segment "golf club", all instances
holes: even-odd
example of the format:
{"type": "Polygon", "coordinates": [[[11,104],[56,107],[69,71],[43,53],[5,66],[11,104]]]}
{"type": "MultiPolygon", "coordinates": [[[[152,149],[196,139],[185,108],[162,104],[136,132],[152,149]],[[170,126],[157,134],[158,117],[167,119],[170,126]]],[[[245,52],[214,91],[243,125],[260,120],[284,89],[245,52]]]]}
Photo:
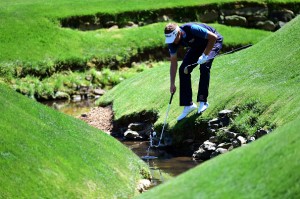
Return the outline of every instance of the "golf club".
{"type": "MultiPolygon", "coordinates": [[[[211,58],[206,61],[208,61],[223,55],[229,54],[235,52],[249,47],[253,45],[252,44],[248,44],[248,45],[243,46],[239,48],[226,52],[216,56],[216,57],[211,58]]],[[[198,64],[197,62],[186,66],[184,69],[184,73],[187,74],[189,73],[188,68],[188,67],[193,66],[198,64]]]]}
{"type": "MultiPolygon", "coordinates": [[[[162,130],[158,144],[158,145],[152,145],[152,141],[150,144],[153,146],[150,147],[158,147],[165,146],[161,144],[161,142],[163,135],[165,127],[169,112],[171,103],[174,95],[174,93],[172,93],[170,99],[167,110],[166,115],[163,126],[162,130]]],[[[154,133],[156,134],[155,131],[154,133]]]]}

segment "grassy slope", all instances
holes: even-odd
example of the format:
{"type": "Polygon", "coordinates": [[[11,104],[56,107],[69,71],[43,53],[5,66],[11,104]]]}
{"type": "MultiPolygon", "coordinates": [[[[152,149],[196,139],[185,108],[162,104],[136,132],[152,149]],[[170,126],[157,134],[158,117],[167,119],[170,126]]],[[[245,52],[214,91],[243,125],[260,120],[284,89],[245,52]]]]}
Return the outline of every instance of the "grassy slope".
{"type": "Polygon", "coordinates": [[[0,107],[1,111],[0,120],[0,198],[106,198],[126,198],[131,197],[136,194],[135,187],[138,180],[141,176],[139,174],[142,168],[146,168],[146,164],[127,148],[123,145],[108,135],[94,128],[79,120],[63,114],[46,107],[10,90],[0,84],[0,107]]]}
{"type": "MultiPolygon", "coordinates": [[[[152,0],[139,3],[135,0],[125,1],[118,1],[114,0],[108,1],[99,0],[79,1],[71,1],[67,0],[59,1],[51,1],[45,2],[40,0],[12,1],[5,0],[0,2],[0,16],[3,20],[0,24],[0,63],[8,67],[19,65],[29,67],[44,67],[47,65],[52,65],[57,61],[84,61],[93,57],[103,58],[103,52],[108,59],[117,55],[121,56],[136,52],[137,48],[129,49],[122,47],[122,52],[118,51],[118,46],[111,52],[107,52],[103,50],[103,46],[114,46],[115,42],[111,43],[111,41],[105,42],[100,38],[103,36],[101,31],[82,32],[68,29],[61,29],[59,26],[58,18],[75,15],[79,15],[94,14],[100,12],[106,12],[110,13],[137,10],[154,9],[169,7],[200,4],[190,0],[176,2],[152,0]]],[[[149,39],[145,39],[137,41],[133,40],[132,46],[139,46],[142,41],[144,46],[149,47],[156,46],[149,39]]],[[[163,34],[159,34],[154,40],[162,41],[163,34]]],[[[213,1],[218,3],[233,2],[230,0],[223,0],[221,1],[213,1]]],[[[211,1],[201,1],[201,4],[210,3],[214,3],[211,1]]],[[[158,35],[152,32],[147,35],[158,35]]],[[[142,35],[138,31],[136,34],[142,35]]],[[[159,47],[163,44],[159,42],[159,47]]],[[[271,1],[274,2],[282,2],[280,1],[271,1]]]]}
{"type": "MultiPolygon", "coordinates": [[[[299,159],[300,149],[298,142],[299,138],[300,118],[300,97],[299,93],[300,71],[300,48],[298,39],[300,35],[300,18],[299,16],[283,28],[271,36],[254,46],[244,51],[216,59],[213,68],[210,102],[211,106],[203,116],[210,117],[222,108],[229,108],[243,104],[249,101],[254,100],[264,107],[264,112],[260,117],[276,124],[280,127],[271,134],[245,147],[240,148],[232,152],[207,162],[169,182],[152,190],[141,196],[141,198],[263,198],[299,198],[300,194],[299,174],[297,171],[300,165],[299,159]]],[[[117,117],[146,109],[158,110],[164,116],[169,96],[169,87],[168,64],[161,62],[161,66],[141,74],[136,77],[122,83],[113,89],[104,97],[108,100],[114,98],[114,106],[117,117]]],[[[175,119],[182,109],[172,104],[171,111],[169,117],[171,128],[175,126],[175,119]]],[[[177,94],[173,101],[178,102],[177,94]]],[[[159,123],[165,118],[160,117],[159,123]]],[[[197,74],[193,75],[196,80],[197,74]]]]}
{"type": "MultiPolygon", "coordinates": [[[[210,104],[210,108],[205,112],[204,117],[213,117],[220,110],[224,108],[232,108],[236,106],[240,106],[250,101],[257,101],[259,105],[263,107],[264,112],[260,119],[269,121],[277,125],[282,125],[286,122],[295,118],[300,112],[300,97],[299,93],[294,91],[299,90],[298,85],[299,81],[300,49],[298,40],[299,36],[300,18],[298,17],[275,34],[247,49],[231,55],[221,56],[214,61],[211,77],[211,84],[209,100],[210,104]]],[[[124,115],[139,112],[145,109],[153,109],[162,114],[157,123],[162,123],[169,99],[169,63],[160,63],[160,66],[139,75],[122,83],[111,90],[104,97],[100,99],[100,103],[106,103],[113,100],[115,113],[115,118],[118,119],[124,115]]],[[[174,97],[169,116],[169,123],[171,128],[181,125],[176,122],[176,118],[182,110],[178,105],[178,91],[174,97]]],[[[196,68],[192,75],[193,81],[194,99],[196,99],[197,83],[199,74],[196,68]]]]}
{"type": "Polygon", "coordinates": [[[300,175],[298,171],[300,164],[299,158],[300,154],[300,146],[298,141],[300,137],[298,129],[300,129],[300,117],[292,122],[277,130],[273,133],[253,143],[208,161],[168,182],[149,191],[138,197],[143,199],[152,198],[158,199],[163,198],[190,199],[195,198],[221,198],[225,199],[234,198],[268,198],[291,199],[300,197],[300,175]]]}

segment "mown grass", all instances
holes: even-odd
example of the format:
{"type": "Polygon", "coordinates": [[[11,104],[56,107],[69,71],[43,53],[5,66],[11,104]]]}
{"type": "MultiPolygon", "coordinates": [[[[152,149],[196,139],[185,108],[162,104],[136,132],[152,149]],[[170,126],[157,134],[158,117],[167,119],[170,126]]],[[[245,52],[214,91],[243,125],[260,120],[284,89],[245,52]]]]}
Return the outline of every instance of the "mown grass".
{"type": "MultiPolygon", "coordinates": [[[[193,120],[195,125],[202,118],[211,118],[216,115],[218,111],[225,108],[239,110],[236,126],[248,121],[247,117],[254,119],[265,128],[264,124],[278,127],[270,134],[253,143],[206,162],[168,182],[149,191],[137,198],[280,198],[300,198],[299,174],[295,172],[300,165],[298,158],[300,154],[298,145],[300,122],[300,97],[299,93],[300,73],[300,50],[298,38],[300,37],[300,18],[299,16],[283,28],[252,47],[243,51],[226,56],[220,57],[215,60],[212,72],[209,102],[211,107],[200,117],[194,113],[182,122],[177,123],[176,118],[182,110],[178,105],[178,94],[174,97],[168,121],[174,137],[179,133],[184,134],[184,131],[174,132],[174,128],[193,120]]],[[[169,99],[169,64],[162,62],[160,66],[140,74],[135,77],[123,82],[111,90],[101,99],[99,103],[113,102],[116,119],[124,115],[138,113],[142,110],[151,110],[160,112],[160,117],[156,124],[162,123],[169,99]]],[[[194,80],[193,89],[196,89],[199,72],[195,71],[193,75],[194,80]]],[[[253,125],[245,128],[250,131],[253,125]]]]}
{"type": "Polygon", "coordinates": [[[298,118],[278,129],[269,135],[244,147],[236,149],[229,153],[217,157],[200,165],[161,185],[137,197],[145,199],[150,198],[173,198],[180,199],[213,198],[267,198],[292,199],[300,197],[300,189],[299,173],[296,172],[300,165],[299,159],[300,149],[298,142],[300,135],[297,130],[300,128],[300,119],[298,118]]]}
{"type": "MultiPolygon", "coordinates": [[[[130,57],[135,56],[147,49],[154,49],[164,45],[163,35],[162,31],[166,23],[159,23],[138,28],[114,30],[101,30],[85,32],[81,32],[76,30],[64,29],[55,28],[55,30],[51,30],[53,27],[44,28],[47,30],[40,32],[47,41],[38,41],[35,34],[32,38],[23,38],[24,41],[18,41],[10,44],[4,40],[1,52],[3,51],[0,56],[1,68],[0,67],[1,76],[8,77],[21,77],[31,73],[41,76],[51,75],[62,68],[65,70],[74,68],[79,65],[83,68],[88,68],[87,62],[93,59],[97,62],[104,62],[109,66],[116,61],[123,63],[128,61],[130,57]]],[[[256,43],[271,33],[266,31],[240,28],[232,28],[217,24],[215,25],[228,39],[224,40],[225,45],[230,46],[252,43],[256,43]],[[243,37],[240,35],[247,35],[247,37],[243,37]]],[[[21,34],[26,34],[23,29],[21,34]]],[[[30,30],[32,31],[39,32],[39,30],[30,30]]],[[[22,39],[20,35],[16,37],[22,39]]]]}
{"type": "MultiPolygon", "coordinates": [[[[68,44],[59,47],[55,46],[50,47],[44,46],[46,49],[31,51],[24,51],[23,56],[28,56],[28,58],[23,57],[18,60],[18,53],[11,53],[12,62],[8,62],[4,61],[0,66],[1,80],[25,95],[36,98],[48,99],[55,98],[57,92],[65,92],[69,95],[71,95],[75,87],[87,84],[103,88],[109,86],[113,86],[120,82],[120,78],[117,78],[115,82],[112,82],[103,76],[99,76],[98,81],[86,81],[84,76],[88,76],[91,70],[95,70],[95,66],[89,65],[90,61],[107,63],[107,66],[102,66],[108,68],[116,62],[122,63],[127,62],[132,56],[136,56],[146,50],[149,49],[161,48],[164,44],[162,31],[166,23],[158,23],[138,28],[114,30],[101,30],[81,33],[75,30],[61,30],[62,32],[68,31],[82,36],[82,42],[75,39],[70,39],[68,44]],[[58,86],[56,85],[64,83],[57,78],[59,70],[67,71],[74,70],[78,65],[81,71],[76,73],[79,78],[72,84],[58,86]],[[69,57],[68,53],[74,52],[76,55],[69,57]],[[50,54],[53,53],[52,58],[43,56],[50,54]],[[55,58],[56,55],[65,56],[64,58],[55,58]],[[82,51],[86,51],[88,55],[81,55],[82,51]],[[72,50],[65,49],[68,45],[72,50]],[[36,53],[42,56],[35,56],[36,53]],[[76,48],[82,46],[80,49],[76,48]]],[[[228,27],[218,24],[212,24],[226,38],[224,42],[224,46],[237,46],[249,44],[255,44],[272,33],[266,31],[233,27],[228,27]]],[[[28,45],[29,49],[35,49],[35,44],[28,39],[28,45]]],[[[129,76],[127,72],[117,75],[124,79],[129,76]]],[[[64,80],[72,75],[66,75],[67,72],[63,72],[60,76],[64,76],[64,80]]],[[[55,45],[56,42],[50,43],[50,40],[47,45],[55,45]]],[[[10,55],[4,55],[5,59],[9,59],[10,55]]],[[[7,50],[17,51],[11,48],[7,50]]],[[[135,70],[140,70],[137,66],[135,70]]]]}
{"type": "MultiPolygon", "coordinates": [[[[257,116],[257,123],[270,126],[280,126],[289,121],[294,119],[299,113],[299,96],[297,92],[299,80],[299,67],[300,63],[299,54],[299,47],[297,39],[299,36],[298,28],[299,22],[299,17],[284,28],[255,45],[245,50],[226,56],[221,56],[214,61],[213,68],[211,74],[211,80],[209,101],[211,104],[209,108],[201,118],[192,113],[189,118],[193,120],[199,120],[216,116],[217,112],[225,108],[230,109],[246,106],[255,102],[256,106],[261,107],[257,116]],[[288,31],[294,32],[290,35],[288,31]],[[283,52],[288,53],[283,56],[283,52]]],[[[165,112],[169,101],[169,63],[161,62],[159,66],[150,71],[141,74],[115,87],[100,100],[100,103],[104,103],[114,102],[115,119],[119,119],[124,115],[128,115],[151,109],[158,111],[161,115],[155,125],[160,125],[163,121],[165,112]]],[[[176,123],[176,118],[182,110],[178,105],[178,92],[174,97],[169,116],[169,121],[170,129],[180,129],[185,122],[176,123]]],[[[196,99],[197,84],[199,73],[197,68],[192,77],[193,81],[194,99],[196,99]]],[[[247,130],[253,131],[248,126],[247,130]]],[[[243,112],[239,115],[243,118],[243,112]]]]}
{"type": "MultiPolygon", "coordinates": [[[[106,13],[115,13],[127,11],[156,9],[180,6],[197,5],[200,3],[188,0],[178,2],[160,1],[146,1],[142,3],[138,3],[134,0],[120,2],[115,0],[107,1],[100,0],[78,1],[56,1],[46,2],[39,0],[28,0],[24,1],[1,1],[1,17],[3,20],[0,25],[0,40],[1,44],[0,49],[1,76],[8,76],[8,73],[16,74],[13,70],[17,68],[27,75],[26,71],[38,71],[41,73],[46,74],[62,66],[79,65],[84,66],[87,61],[96,58],[103,61],[113,59],[117,56],[125,59],[137,53],[137,51],[149,48],[153,48],[163,45],[162,25],[146,27],[132,30],[120,30],[112,32],[102,31],[83,32],[75,30],[60,28],[59,19],[68,16],[93,14],[101,12],[106,13]],[[108,51],[107,45],[110,47],[108,51]]],[[[234,2],[227,0],[220,1],[201,1],[201,4],[234,2]]],[[[273,2],[283,2],[281,1],[270,1],[273,2]]]]}
{"type": "Polygon", "coordinates": [[[145,178],[149,172],[145,163],[136,156],[133,152],[110,136],[96,129],[89,126],[84,122],[58,112],[31,100],[0,84],[0,110],[1,108],[0,125],[0,198],[130,198],[137,194],[136,187],[138,181],[142,176],[142,172],[145,178]]]}

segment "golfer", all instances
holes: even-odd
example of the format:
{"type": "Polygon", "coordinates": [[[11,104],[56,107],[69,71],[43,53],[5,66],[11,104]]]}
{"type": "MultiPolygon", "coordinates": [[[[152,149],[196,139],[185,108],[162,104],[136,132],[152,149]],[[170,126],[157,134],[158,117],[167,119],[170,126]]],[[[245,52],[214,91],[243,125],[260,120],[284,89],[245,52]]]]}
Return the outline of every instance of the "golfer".
{"type": "Polygon", "coordinates": [[[176,92],[175,80],[178,66],[177,59],[177,51],[180,46],[189,47],[179,68],[179,74],[180,106],[184,106],[183,112],[181,114],[177,119],[179,121],[186,117],[189,113],[197,108],[197,105],[192,100],[191,73],[196,66],[200,63],[200,77],[198,89],[197,102],[199,103],[198,112],[200,114],[206,110],[209,105],[207,101],[210,77],[210,71],[214,57],[218,54],[222,47],[223,37],[213,28],[205,24],[195,23],[189,23],[179,26],[175,23],[168,23],[164,29],[165,37],[165,42],[168,46],[170,54],[170,92],[172,93],[176,92]]]}

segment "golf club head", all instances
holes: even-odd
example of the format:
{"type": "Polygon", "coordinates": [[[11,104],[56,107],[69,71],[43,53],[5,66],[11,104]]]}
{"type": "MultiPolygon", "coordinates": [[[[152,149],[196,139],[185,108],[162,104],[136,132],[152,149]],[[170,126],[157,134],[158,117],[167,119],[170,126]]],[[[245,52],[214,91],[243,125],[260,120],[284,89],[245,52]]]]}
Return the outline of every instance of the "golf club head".
{"type": "Polygon", "coordinates": [[[156,132],[154,131],[153,130],[152,136],[155,137],[156,136],[156,132]]]}

